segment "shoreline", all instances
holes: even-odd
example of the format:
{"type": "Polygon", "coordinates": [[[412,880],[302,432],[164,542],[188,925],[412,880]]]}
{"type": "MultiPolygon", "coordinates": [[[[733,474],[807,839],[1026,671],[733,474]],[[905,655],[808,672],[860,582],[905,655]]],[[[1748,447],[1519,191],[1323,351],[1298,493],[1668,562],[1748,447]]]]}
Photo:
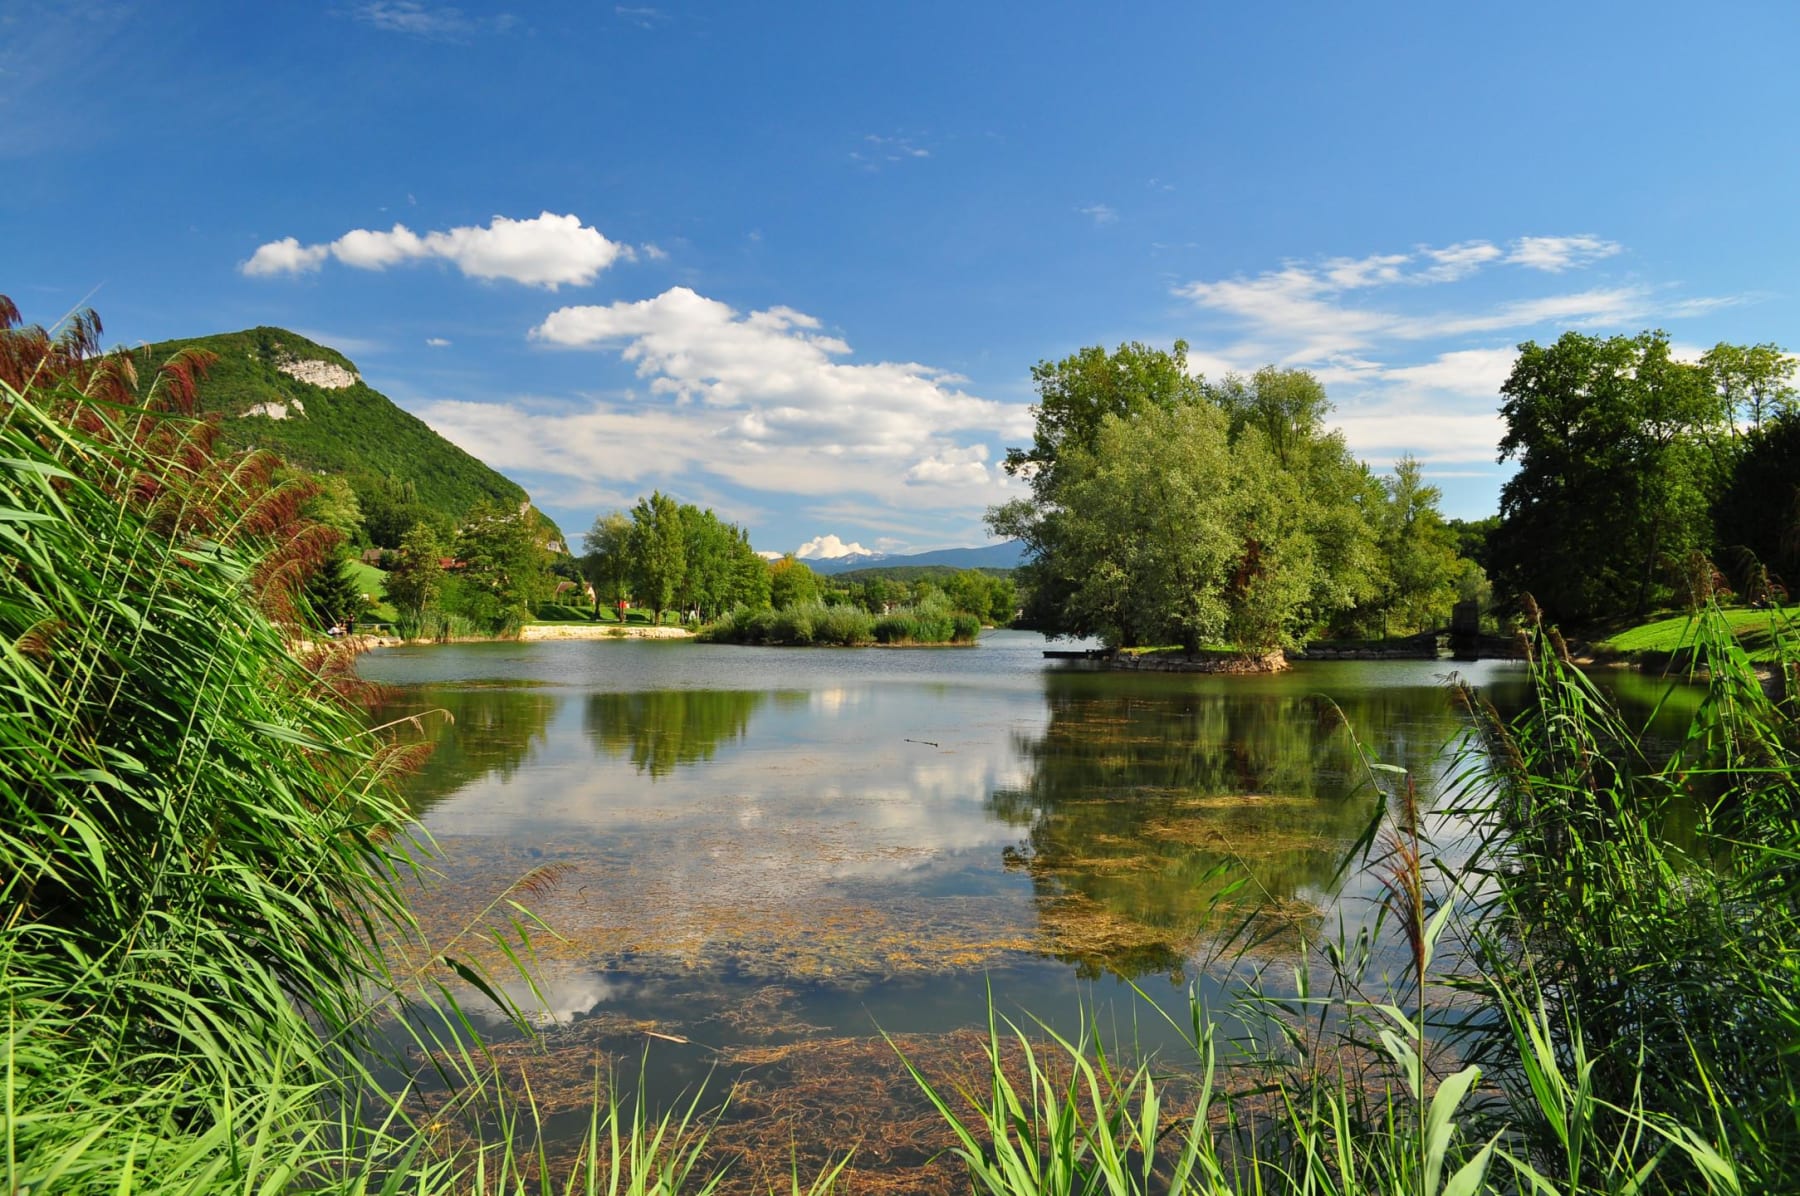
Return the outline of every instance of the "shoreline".
{"type": "Polygon", "coordinates": [[[563,640],[653,639],[693,639],[694,632],[684,627],[607,624],[574,624],[527,624],[521,627],[516,638],[521,642],[539,642],[563,640]]]}

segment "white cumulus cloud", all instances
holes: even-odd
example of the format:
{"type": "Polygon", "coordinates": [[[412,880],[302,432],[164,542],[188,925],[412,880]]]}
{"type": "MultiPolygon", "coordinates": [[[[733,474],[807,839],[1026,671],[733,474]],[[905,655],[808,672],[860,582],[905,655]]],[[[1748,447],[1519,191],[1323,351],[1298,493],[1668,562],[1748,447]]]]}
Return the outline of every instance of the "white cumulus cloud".
{"type": "Polygon", "coordinates": [[[290,236],[260,246],[248,261],[241,266],[242,272],[250,276],[264,276],[308,272],[316,269],[330,254],[330,245],[303,246],[296,238],[290,236]]]}
{"type": "Polygon", "coordinates": [[[585,285],[619,260],[634,257],[631,247],[611,240],[572,214],[559,215],[546,211],[529,220],[496,216],[485,226],[462,226],[420,234],[397,222],[390,230],[353,229],[331,242],[304,245],[292,236],[260,246],[241,269],[248,276],[268,276],[316,270],[329,257],[356,269],[381,270],[407,263],[435,259],[449,262],[466,276],[486,280],[502,279],[554,290],[563,285],[585,285]]]}
{"type": "Polygon", "coordinates": [[[992,479],[986,463],[990,451],[984,443],[944,449],[916,463],[905,473],[907,482],[931,485],[985,485],[992,479]]]}
{"type": "Polygon", "coordinates": [[[721,430],[744,445],[765,450],[803,444],[837,454],[917,460],[939,451],[946,434],[970,428],[1018,430],[1025,408],[972,397],[958,388],[961,376],[915,362],[850,363],[836,360],[851,353],[847,342],[823,331],[818,319],[782,305],[745,314],[685,287],[676,287],[648,300],[563,308],[551,313],[530,335],[539,342],[574,347],[618,347],[653,393],[731,413],[721,430]]]}
{"type": "Polygon", "coordinates": [[[871,550],[856,542],[845,543],[836,533],[817,536],[798,547],[794,553],[795,558],[803,560],[810,559],[831,560],[853,555],[871,555],[871,550]]]}
{"type": "Polygon", "coordinates": [[[539,345],[604,353],[636,372],[636,386],[604,385],[577,399],[492,401],[436,400],[412,408],[445,436],[497,468],[527,474],[540,501],[587,503],[596,477],[627,492],[660,486],[690,497],[703,490],[740,505],[747,492],[799,497],[822,527],[855,522],[855,532],[894,531],[952,544],[982,537],[977,511],[1015,495],[1020,485],[990,465],[998,446],[1025,442],[1033,424],[1027,402],[996,402],[967,392],[967,380],[949,370],[915,362],[857,361],[848,342],[815,316],[780,304],[744,312],[682,286],[641,301],[564,307],[547,315],[530,335],[539,345]]]}

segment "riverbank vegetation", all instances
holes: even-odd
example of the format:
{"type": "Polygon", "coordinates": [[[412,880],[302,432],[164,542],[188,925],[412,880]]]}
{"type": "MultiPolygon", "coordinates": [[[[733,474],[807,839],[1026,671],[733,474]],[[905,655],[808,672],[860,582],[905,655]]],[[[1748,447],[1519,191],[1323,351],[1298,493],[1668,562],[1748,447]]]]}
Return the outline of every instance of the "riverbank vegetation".
{"type": "Polygon", "coordinates": [[[747,531],[719,520],[715,514],[655,493],[636,504],[629,515],[617,510],[596,518],[579,565],[592,591],[595,622],[608,610],[623,618],[628,599],[648,608],[653,622],[671,608],[684,612],[682,620],[703,623],[699,636],[703,641],[782,645],[933,644],[973,641],[984,621],[1007,622],[1013,617],[1016,592],[1010,578],[976,570],[944,570],[902,581],[875,574],[849,579],[821,576],[790,554],[769,561],[750,548],[747,531]]]}
{"type": "MultiPolygon", "coordinates": [[[[1169,1062],[1141,1062],[1090,1032],[1063,1038],[1043,1027],[992,1019],[985,1084],[952,1092],[918,1069],[912,1072],[949,1127],[975,1190],[996,1196],[1065,1191],[1253,1193],[1718,1193],[1791,1191],[1800,1183],[1800,907],[1793,862],[1800,857],[1800,727],[1793,703],[1770,698],[1716,610],[1709,607],[1690,643],[1706,667],[1706,696],[1673,750],[1626,724],[1599,690],[1567,662],[1561,638],[1529,609],[1531,701],[1517,719],[1503,720],[1476,690],[1454,688],[1471,730],[1456,757],[1454,789],[1435,811],[1422,809],[1405,772],[1370,758],[1367,776],[1387,797],[1358,854],[1382,880],[1376,933],[1341,931],[1290,978],[1248,984],[1228,1011],[1193,1005],[1189,1034],[1199,1088],[1185,1091],[1169,1062]],[[1432,834],[1464,835],[1472,822],[1478,845],[1468,860],[1441,860],[1432,834]],[[1397,940],[1404,964],[1392,970],[1376,945],[1385,931],[1397,940]]],[[[1789,687],[1797,677],[1794,644],[1779,645],[1789,687]]]]}
{"type": "Polygon", "coordinates": [[[1265,369],[1251,378],[1209,383],[1188,373],[1185,342],[1167,352],[1132,343],[1110,354],[1097,347],[1033,369],[1039,395],[1033,444],[1009,451],[1005,468],[1030,483],[1031,495],[989,510],[990,530],[1023,541],[1032,560],[1021,570],[1031,597],[1027,624],[1054,635],[1099,636],[1115,647],[1226,642],[1248,653],[1295,645],[1316,633],[1402,633],[1442,625],[1458,597],[1479,599],[1487,583],[1479,568],[1457,556],[1455,535],[1437,512],[1438,491],[1423,483],[1417,463],[1404,459],[1385,482],[1350,455],[1341,434],[1327,428],[1328,401],[1319,383],[1304,371],[1265,369]]]}
{"type": "Polygon", "coordinates": [[[1665,333],[1599,338],[1569,331],[1549,346],[1527,342],[1501,391],[1506,429],[1499,452],[1519,466],[1502,490],[1500,515],[1489,549],[1497,583],[1509,594],[1531,593],[1550,616],[1569,627],[1641,619],[1671,604],[1684,605],[1697,584],[1715,590],[1721,581],[1753,605],[1781,601],[1800,571],[1800,418],[1793,381],[1797,362],[1773,345],[1746,347],[1720,344],[1696,361],[1679,361],[1665,333]]]}
{"type": "Polygon", "coordinates": [[[1417,462],[1402,458],[1384,478],[1350,456],[1342,436],[1327,426],[1330,405],[1318,381],[1302,371],[1274,369],[1212,381],[1188,375],[1184,343],[1167,352],[1132,343],[1109,354],[1097,347],[1033,369],[1039,396],[1032,444],[1009,451],[1005,468],[1031,485],[1031,495],[989,510],[990,529],[1023,540],[1032,558],[1021,571],[1028,624],[1055,635],[1098,635],[1114,645],[1230,643],[1249,653],[1321,638],[1367,638],[1443,628],[1456,601],[1516,619],[1528,594],[1558,623],[1583,632],[1645,621],[1655,612],[1695,607],[1697,592],[1729,590],[1754,607],[1783,603],[1800,571],[1800,432],[1794,359],[1774,345],[1718,345],[1695,361],[1678,360],[1663,332],[1602,338],[1569,332],[1549,346],[1526,342],[1502,390],[1500,458],[1517,462],[1495,518],[1446,522],[1417,462]]]}
{"type": "Polygon", "coordinates": [[[701,641],[785,646],[822,645],[834,646],[974,644],[982,624],[977,616],[953,609],[941,599],[929,599],[917,606],[899,606],[877,615],[851,603],[798,602],[778,609],[750,610],[739,608],[700,630],[701,641]]]}

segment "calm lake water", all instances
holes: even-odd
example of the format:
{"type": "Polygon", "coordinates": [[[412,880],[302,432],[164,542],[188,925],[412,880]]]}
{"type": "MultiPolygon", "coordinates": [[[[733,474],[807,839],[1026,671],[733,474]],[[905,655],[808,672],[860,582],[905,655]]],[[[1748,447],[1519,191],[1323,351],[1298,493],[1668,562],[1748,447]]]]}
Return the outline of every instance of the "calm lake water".
{"type": "MultiPolygon", "coordinates": [[[[1328,696],[1367,749],[1413,772],[1427,806],[1436,800],[1460,726],[1443,680],[1453,666],[1507,710],[1522,697],[1522,672],[1507,662],[1306,662],[1273,677],[1114,674],[1044,660],[1041,636],[994,631],[973,648],[926,650],[773,649],[654,641],[455,645],[380,650],[363,657],[362,674],[396,688],[385,717],[422,713],[438,750],[408,788],[442,873],[414,902],[433,939],[496,966],[504,959],[468,927],[505,925],[512,908],[494,902],[526,876],[543,882],[513,896],[545,924],[533,933],[547,1052],[514,1060],[552,1107],[581,1124],[596,1062],[632,1077],[648,1049],[647,1086],[662,1101],[702,1081],[733,1104],[719,1147],[786,1169],[792,1144],[859,1145],[856,1167],[894,1187],[941,1188],[948,1172],[924,1165],[938,1142],[883,1034],[946,1075],[968,1063],[989,1005],[1075,1033],[1084,1012],[1146,1048],[1177,1049],[1181,1040],[1130,987],[1185,1021],[1189,986],[1217,1009],[1228,1003],[1219,956],[1226,937],[1258,944],[1238,966],[1292,957],[1301,942],[1369,918],[1374,881],[1339,864],[1378,803],[1344,728],[1317,700],[1328,696]]],[[[1609,679],[1629,705],[1646,711],[1663,686],[1623,673],[1609,679]]],[[[525,1007],[541,1004],[522,980],[507,987],[525,1007]]]]}

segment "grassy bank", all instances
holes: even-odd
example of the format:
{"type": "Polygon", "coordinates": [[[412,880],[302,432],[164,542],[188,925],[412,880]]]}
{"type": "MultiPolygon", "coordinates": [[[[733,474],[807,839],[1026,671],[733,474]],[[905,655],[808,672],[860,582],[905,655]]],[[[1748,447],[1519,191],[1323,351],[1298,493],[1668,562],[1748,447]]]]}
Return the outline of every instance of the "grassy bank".
{"type": "MultiPolygon", "coordinates": [[[[1592,643],[1591,650],[1597,658],[1621,659],[1648,666],[1658,666],[1693,658],[1700,625],[1697,615],[1682,612],[1618,631],[1592,643]]],[[[1753,663],[1770,664],[1779,658],[1779,641],[1793,639],[1796,631],[1793,608],[1754,609],[1738,607],[1717,611],[1715,627],[1729,632],[1753,663]]]]}
{"type": "Polygon", "coordinates": [[[700,630],[699,639],[710,642],[789,646],[820,645],[840,646],[973,644],[982,628],[978,617],[935,603],[899,608],[883,615],[873,615],[857,606],[808,603],[777,610],[736,610],[700,630]]]}

